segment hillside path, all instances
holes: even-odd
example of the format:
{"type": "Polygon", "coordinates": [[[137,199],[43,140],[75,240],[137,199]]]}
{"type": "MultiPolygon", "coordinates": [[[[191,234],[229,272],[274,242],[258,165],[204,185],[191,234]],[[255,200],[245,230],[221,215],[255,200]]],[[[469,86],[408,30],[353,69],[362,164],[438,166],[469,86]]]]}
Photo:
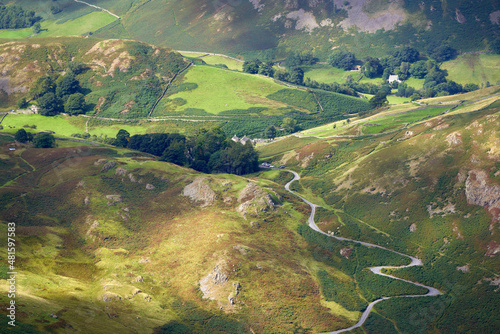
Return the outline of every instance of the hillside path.
{"type": "Polygon", "coordinates": [[[106,12],[115,17],[118,19],[120,19],[121,18],[117,15],[113,13],[108,10],[98,6],[90,4],[86,2],[78,0],[73,0],[76,2],[84,4],[88,6],[96,8],[106,12]]]}
{"type": "Polygon", "coordinates": [[[335,236],[329,234],[322,231],[316,224],[314,220],[315,210],[319,206],[307,200],[290,189],[290,185],[295,181],[299,180],[300,178],[299,174],[290,170],[286,170],[294,175],[293,179],[285,185],[285,189],[305,202],[311,207],[311,213],[308,219],[308,224],[310,228],[329,237],[339,240],[357,243],[372,248],[379,248],[411,259],[411,264],[400,266],[384,266],[370,267],[369,269],[375,274],[402,281],[428,289],[427,293],[423,295],[407,295],[388,297],[382,297],[370,303],[366,309],[362,314],[360,319],[354,326],[326,333],[329,334],[335,334],[349,331],[362,326],[367,319],[374,305],[381,301],[393,298],[409,298],[429,296],[437,296],[443,294],[438,290],[429,286],[396,277],[391,275],[385,274],[380,271],[383,269],[393,269],[406,268],[416,266],[422,266],[421,260],[415,257],[392,250],[378,245],[361,241],[335,236]]]}

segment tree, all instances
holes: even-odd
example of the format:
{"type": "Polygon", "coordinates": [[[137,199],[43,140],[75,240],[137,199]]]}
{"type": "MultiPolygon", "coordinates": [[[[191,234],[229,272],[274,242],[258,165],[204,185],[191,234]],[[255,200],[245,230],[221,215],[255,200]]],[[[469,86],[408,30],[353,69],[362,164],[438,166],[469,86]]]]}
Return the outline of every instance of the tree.
{"type": "Polygon", "coordinates": [[[428,66],[426,62],[422,60],[411,65],[409,71],[410,75],[416,78],[421,79],[425,77],[427,75],[428,71],[428,66]]]}
{"type": "Polygon", "coordinates": [[[371,57],[366,57],[363,65],[361,69],[362,73],[368,78],[372,78],[380,76],[383,72],[383,68],[380,63],[379,59],[371,57]]]}
{"type": "Polygon", "coordinates": [[[83,109],[85,108],[85,100],[83,94],[79,93],[74,93],[76,94],[71,94],[66,101],[65,105],[64,103],[64,108],[65,112],[71,115],[75,115],[83,113],[83,109]]]}
{"type": "Polygon", "coordinates": [[[265,133],[266,138],[274,139],[276,136],[276,128],[272,125],[271,125],[266,128],[265,133]]]}
{"type": "Polygon", "coordinates": [[[54,93],[50,92],[48,92],[38,99],[37,98],[37,102],[39,107],[39,114],[46,116],[53,116],[61,112],[60,100],[58,99],[54,93]]]}
{"type": "Polygon", "coordinates": [[[32,30],[34,34],[37,34],[41,32],[41,24],[38,22],[37,22],[33,25],[32,30]]]}
{"type": "Polygon", "coordinates": [[[263,63],[259,68],[259,69],[258,73],[262,75],[273,77],[274,73],[273,64],[271,63],[263,63]]]}
{"type": "Polygon", "coordinates": [[[24,129],[20,128],[15,134],[15,140],[19,142],[24,143],[28,141],[28,137],[27,133],[24,129]]]}
{"type": "Polygon", "coordinates": [[[113,143],[113,145],[120,147],[127,147],[128,144],[130,139],[130,133],[127,131],[123,129],[120,129],[117,134],[116,137],[116,138],[113,143]]]}
{"type": "Polygon", "coordinates": [[[331,54],[329,58],[328,57],[328,62],[334,67],[340,68],[346,70],[351,70],[354,65],[356,61],[356,58],[354,53],[346,51],[338,50],[331,54]]]}
{"type": "Polygon", "coordinates": [[[283,119],[282,127],[286,133],[292,133],[295,131],[297,122],[295,119],[289,118],[288,117],[283,119]]]}
{"type": "Polygon", "coordinates": [[[87,69],[87,66],[83,63],[79,61],[70,61],[72,62],[68,63],[68,69],[76,75],[77,75],[83,72],[87,69]]]}
{"type": "Polygon", "coordinates": [[[20,98],[17,102],[17,104],[18,108],[23,109],[27,107],[28,105],[27,101],[25,97],[20,98]]]}
{"type": "Polygon", "coordinates": [[[35,148],[50,148],[55,146],[55,138],[52,134],[48,133],[39,133],[34,137],[33,142],[35,148]]]}
{"type": "Polygon", "coordinates": [[[288,81],[295,84],[300,85],[304,84],[303,83],[304,74],[303,70],[299,67],[297,67],[292,69],[291,68],[288,81]]]}
{"type": "Polygon", "coordinates": [[[386,97],[387,96],[386,92],[385,92],[381,90],[370,99],[369,102],[370,106],[374,109],[378,108],[388,103],[388,101],[386,97]]]}
{"type": "Polygon", "coordinates": [[[494,53],[499,54],[500,54],[500,38],[497,38],[496,40],[491,43],[490,48],[494,53]]]}
{"type": "Polygon", "coordinates": [[[419,53],[416,49],[409,47],[404,47],[400,50],[395,50],[392,54],[397,64],[396,66],[398,66],[403,62],[413,63],[417,61],[419,57],[419,53]]]}
{"type": "Polygon", "coordinates": [[[253,74],[257,74],[259,72],[259,68],[262,63],[260,60],[256,59],[256,60],[249,61],[245,61],[243,65],[243,71],[247,73],[253,74]]]}
{"type": "Polygon", "coordinates": [[[464,85],[463,89],[465,92],[469,92],[474,91],[479,89],[479,86],[477,84],[469,83],[464,85]]]}
{"type": "Polygon", "coordinates": [[[457,50],[445,44],[441,44],[437,46],[428,51],[430,57],[434,59],[438,62],[443,62],[451,59],[457,54],[457,50]]]}
{"type": "Polygon", "coordinates": [[[33,99],[37,99],[47,93],[51,92],[55,92],[55,84],[52,78],[47,76],[48,77],[42,77],[37,79],[37,80],[34,84],[30,89],[30,95],[33,99]]]}
{"type": "Polygon", "coordinates": [[[76,80],[74,72],[68,71],[64,76],[60,77],[56,80],[56,96],[64,101],[66,101],[69,95],[76,93],[80,88],[78,80],[76,80]]]}

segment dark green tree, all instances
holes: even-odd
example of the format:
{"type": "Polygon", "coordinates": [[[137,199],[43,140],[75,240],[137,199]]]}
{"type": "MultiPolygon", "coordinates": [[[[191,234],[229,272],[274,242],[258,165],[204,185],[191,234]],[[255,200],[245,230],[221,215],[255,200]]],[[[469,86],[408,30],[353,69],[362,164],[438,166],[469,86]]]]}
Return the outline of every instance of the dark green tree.
{"type": "Polygon", "coordinates": [[[348,70],[352,69],[356,61],[356,58],[354,53],[346,51],[339,50],[334,52],[329,56],[328,61],[333,67],[342,68],[340,69],[348,70]]]}
{"type": "Polygon", "coordinates": [[[445,44],[441,44],[439,45],[434,47],[429,50],[428,51],[429,56],[438,62],[443,62],[451,59],[457,54],[457,50],[445,44]]]}
{"type": "Polygon", "coordinates": [[[286,133],[293,133],[296,129],[297,121],[294,119],[288,117],[283,119],[282,127],[286,133]]]}
{"type": "Polygon", "coordinates": [[[19,142],[24,143],[28,141],[28,136],[27,132],[23,129],[21,127],[15,134],[15,140],[19,142]]]}
{"type": "Polygon", "coordinates": [[[422,61],[418,61],[411,65],[409,71],[410,75],[416,78],[421,79],[425,77],[427,75],[428,71],[428,66],[426,62],[427,61],[420,60],[422,61]]]}
{"type": "Polygon", "coordinates": [[[276,128],[272,125],[271,125],[266,128],[265,133],[266,138],[274,139],[276,136],[276,128]]]}
{"type": "Polygon", "coordinates": [[[494,53],[499,54],[500,54],[500,38],[498,38],[492,42],[490,46],[490,48],[494,53]]]}
{"type": "Polygon", "coordinates": [[[54,93],[55,91],[55,84],[52,78],[47,76],[48,77],[42,77],[38,79],[37,80],[30,89],[30,95],[33,99],[37,99],[45,94],[50,92],[54,93]]]}
{"type": "Polygon", "coordinates": [[[388,103],[386,91],[381,90],[378,92],[369,100],[369,105],[370,103],[371,108],[375,109],[380,107],[388,103]]]}
{"type": "Polygon", "coordinates": [[[243,71],[247,73],[253,74],[257,74],[259,72],[259,68],[262,63],[260,60],[256,59],[256,60],[249,61],[245,61],[243,65],[243,71]]]}
{"type": "Polygon", "coordinates": [[[79,61],[70,61],[72,62],[68,63],[68,69],[76,75],[80,74],[85,71],[88,67],[83,63],[79,61]]]}
{"type": "Polygon", "coordinates": [[[37,98],[37,102],[39,107],[39,114],[46,116],[53,116],[61,112],[61,106],[60,101],[53,92],[48,92],[38,99],[37,98]]]}
{"type": "Polygon", "coordinates": [[[299,67],[297,67],[292,69],[291,68],[288,80],[290,82],[298,85],[302,85],[303,84],[304,74],[303,70],[299,67]]]}
{"type": "Polygon", "coordinates": [[[75,78],[75,74],[69,70],[64,76],[60,77],[56,80],[56,96],[60,99],[62,99],[64,103],[71,94],[77,93],[80,88],[79,81],[75,78]]]}
{"type": "Polygon", "coordinates": [[[55,146],[55,138],[52,134],[48,133],[39,133],[34,137],[33,142],[35,148],[50,148],[55,146]]]}
{"type": "Polygon", "coordinates": [[[259,74],[271,77],[273,77],[274,73],[273,64],[271,63],[266,63],[268,62],[264,63],[259,67],[259,71],[258,72],[259,74]]]}
{"type": "Polygon", "coordinates": [[[20,98],[17,102],[17,105],[19,109],[23,109],[27,107],[28,105],[27,101],[25,97],[20,98]]]}
{"type": "Polygon", "coordinates": [[[127,131],[123,129],[120,129],[117,134],[116,137],[116,138],[113,143],[113,145],[120,147],[127,147],[130,139],[130,133],[127,131]]]}
{"type": "Polygon", "coordinates": [[[75,93],[70,95],[69,95],[64,105],[64,108],[65,112],[71,115],[75,115],[83,113],[83,111],[85,107],[85,100],[83,94],[79,93],[75,93]]]}
{"type": "Polygon", "coordinates": [[[383,71],[383,67],[380,63],[379,59],[371,57],[366,57],[363,64],[362,69],[361,67],[362,72],[366,77],[370,78],[374,78],[382,75],[383,71]]]}
{"type": "Polygon", "coordinates": [[[41,24],[38,22],[37,22],[32,26],[32,30],[34,34],[37,34],[41,32],[41,24]]]}

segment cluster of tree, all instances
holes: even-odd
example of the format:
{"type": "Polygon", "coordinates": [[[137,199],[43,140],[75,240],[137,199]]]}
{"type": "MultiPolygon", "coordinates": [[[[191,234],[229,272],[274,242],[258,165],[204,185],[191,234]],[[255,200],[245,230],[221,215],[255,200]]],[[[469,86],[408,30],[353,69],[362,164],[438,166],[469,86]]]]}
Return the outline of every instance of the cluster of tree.
{"type": "Polygon", "coordinates": [[[288,55],[283,64],[286,68],[290,69],[298,67],[311,65],[315,64],[318,60],[319,59],[315,58],[311,52],[306,52],[298,53],[292,52],[292,53],[288,55]]]}
{"type": "Polygon", "coordinates": [[[240,175],[254,172],[258,170],[258,155],[250,142],[243,144],[230,140],[220,128],[214,128],[210,130],[200,130],[194,137],[187,137],[178,133],[174,133],[135,135],[131,136],[127,131],[122,129],[118,133],[113,143],[116,146],[125,147],[158,156],[161,160],[192,168],[198,171],[206,173],[228,173],[240,175]]]}
{"type": "Polygon", "coordinates": [[[243,71],[247,73],[254,74],[259,74],[271,77],[273,77],[275,73],[273,66],[274,64],[270,62],[266,62],[264,63],[258,59],[254,59],[256,60],[249,61],[245,61],[243,65],[243,71]]]}
{"type": "MultiPolygon", "coordinates": [[[[83,113],[86,106],[82,88],[75,76],[85,70],[85,66],[79,62],[71,62],[65,75],[54,78],[50,76],[42,77],[37,80],[30,90],[30,97],[38,102],[39,113],[46,116],[53,116],[62,112],[72,115],[83,113]]],[[[20,101],[19,104],[25,104],[26,101],[20,101]]]]}
{"type": "Polygon", "coordinates": [[[35,136],[30,132],[25,131],[25,129],[19,129],[15,134],[15,140],[22,143],[33,142],[34,148],[49,148],[54,147],[56,142],[55,138],[52,134],[44,132],[36,134],[35,136]]]}
{"type": "Polygon", "coordinates": [[[40,16],[36,16],[34,11],[27,11],[22,9],[22,7],[14,5],[6,6],[0,5],[0,29],[14,29],[27,28],[33,26],[34,24],[42,19],[40,16]]]}

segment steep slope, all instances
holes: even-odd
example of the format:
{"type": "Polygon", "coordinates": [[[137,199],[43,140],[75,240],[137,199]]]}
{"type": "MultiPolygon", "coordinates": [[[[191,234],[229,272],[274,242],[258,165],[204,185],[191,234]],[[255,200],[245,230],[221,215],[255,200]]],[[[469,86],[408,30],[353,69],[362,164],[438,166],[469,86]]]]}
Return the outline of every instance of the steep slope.
{"type": "MultiPolygon", "coordinates": [[[[366,303],[381,294],[366,285],[367,294],[348,289],[339,295],[349,298],[349,304],[337,299],[323,299],[317,275],[327,280],[338,279],[347,287],[352,285],[352,279],[344,273],[358,262],[374,265],[407,263],[404,258],[369,249],[360,250],[348,260],[338,252],[345,245],[333,243],[320,254],[310,250],[308,244],[297,231],[308,214],[308,208],[284,191],[283,185],[291,176],[283,178],[264,173],[264,178],[247,178],[225,175],[204,175],[133,152],[103,147],[72,147],[49,149],[35,149],[11,142],[7,137],[1,135],[2,171],[0,193],[0,216],[2,233],[7,234],[9,223],[15,223],[17,332],[60,332],[77,331],[97,333],[121,332],[168,333],[179,331],[193,333],[219,332],[228,333],[313,331],[320,332],[348,327],[366,303]],[[321,261],[326,251],[333,263],[321,261]]],[[[402,284],[384,293],[414,294],[413,287],[402,284]]],[[[9,268],[2,261],[2,289],[8,286],[9,268]]],[[[0,298],[3,306],[11,300],[4,293],[0,298]]],[[[6,247],[2,247],[1,258],[7,259],[6,247]]]]}
{"type": "MultiPolygon", "coordinates": [[[[395,320],[398,330],[415,333],[434,331],[444,333],[471,330],[490,333],[498,324],[495,314],[500,306],[498,302],[498,272],[500,244],[498,219],[499,185],[499,103],[494,90],[488,105],[483,104],[484,99],[468,95],[471,100],[450,113],[417,121],[412,127],[391,128],[386,134],[356,136],[354,130],[359,124],[344,126],[344,137],[340,128],[334,136],[323,139],[308,138],[289,140],[262,147],[261,152],[277,164],[284,163],[302,172],[301,181],[293,189],[323,207],[318,210],[316,221],[323,231],[344,237],[370,242],[417,256],[423,260],[424,268],[415,267],[391,272],[396,276],[433,286],[445,293],[435,300],[420,298],[412,300],[398,299],[380,303],[375,306],[376,314],[371,315],[364,327],[370,332],[384,332],[394,330],[393,326],[380,317],[395,320]]],[[[464,100],[466,96],[453,96],[455,100],[464,100]]],[[[385,116],[394,120],[396,114],[385,116]]],[[[373,119],[372,123],[384,121],[373,119]]],[[[439,103],[439,98],[431,101],[439,103]]]]}
{"type": "MultiPolygon", "coordinates": [[[[396,46],[409,44],[424,49],[431,43],[448,42],[463,51],[483,49],[487,46],[481,40],[493,41],[498,36],[499,12],[500,8],[497,2],[461,0],[442,1],[432,0],[416,2],[412,1],[369,0],[335,1],[318,0],[298,1],[253,0],[219,1],[172,0],[167,2],[158,0],[145,1],[140,0],[100,1],[88,0],[89,4],[98,5],[119,15],[121,19],[97,31],[99,35],[108,38],[132,38],[158,45],[169,46],[184,50],[229,52],[234,54],[259,50],[270,50],[279,54],[288,53],[291,49],[314,50],[318,56],[326,57],[332,48],[344,45],[356,49],[356,53],[364,56],[387,52],[396,46]],[[474,30],[474,35],[468,34],[474,30]]],[[[96,9],[79,2],[60,0],[57,5],[62,11],[51,14],[50,4],[18,0],[13,2],[35,10],[46,18],[65,21],[85,14],[96,9]]]]}

